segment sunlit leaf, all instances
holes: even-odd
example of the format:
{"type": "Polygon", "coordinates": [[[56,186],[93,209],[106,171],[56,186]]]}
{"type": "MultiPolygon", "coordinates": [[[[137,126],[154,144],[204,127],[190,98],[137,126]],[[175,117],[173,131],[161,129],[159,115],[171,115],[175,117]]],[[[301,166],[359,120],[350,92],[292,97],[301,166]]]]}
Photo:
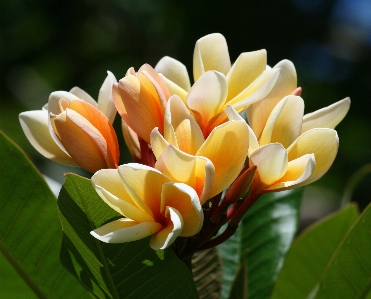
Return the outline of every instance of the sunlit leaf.
{"type": "Polygon", "coordinates": [[[310,227],[299,236],[288,253],[283,267],[279,275],[272,295],[272,299],[289,299],[293,298],[302,299],[306,298],[318,282],[322,275],[331,257],[346,233],[356,220],[358,215],[358,211],[356,205],[349,205],[343,209],[318,222],[310,227]]]}
{"type": "Polygon", "coordinates": [[[89,180],[69,173],[58,198],[58,205],[64,233],[64,243],[62,249],[62,260],[64,265],[89,289],[99,298],[123,298],[127,299],[148,298],[199,298],[189,269],[176,257],[171,248],[164,251],[164,255],[150,248],[148,238],[133,242],[121,244],[107,244],[99,241],[90,235],[90,231],[115,218],[119,215],[102,201],[93,188],[89,180]]]}
{"type": "MultiPolygon", "coordinates": [[[[16,145],[0,133],[0,250],[7,259],[34,292],[41,298],[90,298],[89,294],[82,287],[60,264],[59,255],[62,237],[62,232],[56,205],[56,199],[40,174],[16,145]]],[[[12,286],[5,285],[1,290],[1,296],[6,296],[7,288],[12,286]]],[[[1,278],[3,283],[5,278],[1,278]]]]}
{"type": "Polygon", "coordinates": [[[315,298],[318,299],[336,298],[341,299],[363,299],[368,297],[371,290],[371,205],[369,205],[357,220],[347,234],[335,252],[319,283],[319,288],[315,298]]]}
{"type": "Polygon", "coordinates": [[[297,229],[301,195],[301,189],[295,189],[289,191],[267,194],[260,198],[245,215],[236,232],[229,240],[219,246],[223,265],[223,274],[224,280],[222,290],[222,298],[228,298],[232,282],[240,265],[240,263],[246,251],[247,264],[248,266],[248,299],[260,299],[269,298],[275,281],[279,271],[283,263],[284,258],[291,244],[297,229]]]}

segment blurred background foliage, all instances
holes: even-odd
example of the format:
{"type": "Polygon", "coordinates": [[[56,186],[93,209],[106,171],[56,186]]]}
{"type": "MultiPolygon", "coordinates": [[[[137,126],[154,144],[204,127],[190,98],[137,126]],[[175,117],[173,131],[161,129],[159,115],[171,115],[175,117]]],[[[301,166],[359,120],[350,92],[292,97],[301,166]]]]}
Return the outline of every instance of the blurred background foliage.
{"type": "MultiPolygon", "coordinates": [[[[371,102],[369,98],[371,90],[371,6],[370,0],[271,0],[249,1],[190,0],[186,1],[164,0],[108,0],[102,1],[6,0],[0,3],[0,128],[18,144],[45,174],[60,182],[64,180],[63,173],[71,169],[46,160],[31,147],[20,127],[17,115],[22,111],[40,109],[47,101],[49,94],[56,90],[69,90],[74,86],[79,86],[96,98],[108,70],[112,71],[118,79],[124,76],[129,66],[138,69],[144,62],[154,66],[165,54],[183,62],[191,74],[193,50],[196,40],[209,33],[220,32],[227,38],[232,63],[243,52],[265,48],[268,53],[268,62],[271,66],[286,58],[293,61],[297,69],[299,86],[303,88],[303,97],[306,104],[306,113],[319,109],[350,95],[352,102],[350,112],[337,128],[340,139],[339,155],[327,175],[319,181],[306,188],[303,208],[304,222],[325,214],[339,206],[348,180],[357,169],[370,162],[371,140],[371,102]]],[[[370,200],[371,188],[371,177],[366,177],[357,187],[351,199],[358,202],[363,209],[370,200]]],[[[121,163],[130,161],[121,133],[119,116],[115,123],[122,146],[121,163]]]]}

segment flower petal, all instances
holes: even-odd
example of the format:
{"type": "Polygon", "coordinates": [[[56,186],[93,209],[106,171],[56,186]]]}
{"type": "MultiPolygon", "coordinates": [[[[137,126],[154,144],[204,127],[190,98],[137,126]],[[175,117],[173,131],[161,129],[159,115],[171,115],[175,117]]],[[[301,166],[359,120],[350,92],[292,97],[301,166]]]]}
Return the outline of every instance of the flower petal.
{"type": "Polygon", "coordinates": [[[19,115],[20,124],[27,138],[34,148],[41,154],[45,157],[55,162],[67,165],[74,166],[78,166],[78,164],[56,144],[54,140],[51,136],[49,131],[48,122],[48,112],[44,110],[36,110],[34,111],[30,111],[24,112],[19,115]]]}
{"type": "Polygon", "coordinates": [[[156,90],[151,81],[146,76],[141,73],[138,77],[131,75],[129,75],[120,80],[118,87],[121,98],[125,108],[125,110],[120,108],[121,104],[116,102],[115,104],[121,116],[130,127],[143,139],[149,144],[149,139],[150,133],[155,127],[159,127],[161,132],[163,129],[163,115],[165,107],[161,108],[161,102],[156,90]]]}
{"type": "Polygon", "coordinates": [[[302,128],[301,133],[303,133],[313,128],[327,128],[334,129],[343,119],[347,113],[350,107],[350,98],[348,97],[331,105],[327,107],[323,108],[311,113],[304,115],[302,128]]]}
{"type": "Polygon", "coordinates": [[[122,243],[134,241],[142,239],[155,233],[162,229],[162,225],[155,222],[144,222],[140,223],[127,218],[121,218],[123,219],[116,220],[106,224],[101,227],[90,232],[90,234],[99,240],[106,243],[122,243]]]}
{"type": "Polygon", "coordinates": [[[193,60],[193,67],[194,81],[196,82],[203,73],[210,70],[214,70],[222,73],[226,76],[231,67],[231,64],[227,44],[224,36],[218,33],[213,33],[215,34],[210,34],[203,37],[197,41],[195,46],[193,60]]]}
{"type": "Polygon", "coordinates": [[[299,187],[307,184],[306,180],[311,176],[316,166],[314,154],[306,154],[294,160],[288,162],[288,167],[286,172],[284,176],[277,182],[265,190],[273,190],[277,191],[286,190],[299,187]]]}
{"type": "Polygon", "coordinates": [[[113,91],[112,89],[113,85],[117,83],[117,81],[114,75],[109,71],[107,71],[107,76],[103,83],[99,92],[98,99],[98,108],[109,120],[112,125],[117,112],[117,110],[114,104],[113,97],[113,91]]]}
{"type": "Polygon", "coordinates": [[[291,146],[287,149],[288,153],[288,157],[289,161],[293,160],[306,154],[315,154],[316,167],[311,177],[305,183],[308,184],[317,180],[325,174],[328,170],[332,164],[336,156],[338,149],[339,142],[338,137],[336,131],[332,129],[322,128],[316,128],[308,131],[303,134],[297,138],[291,146]]]}
{"type": "Polygon", "coordinates": [[[167,226],[162,229],[152,236],[150,241],[150,245],[152,249],[156,250],[165,249],[173,243],[177,237],[181,234],[183,227],[183,220],[181,214],[175,209],[171,207],[166,207],[166,211],[165,214],[168,221],[167,226]]]}
{"type": "Polygon", "coordinates": [[[259,141],[260,145],[266,145],[264,144],[279,142],[286,148],[300,135],[301,128],[304,111],[304,103],[303,99],[297,96],[287,96],[280,101],[272,111],[268,119],[261,136],[259,141]]]}
{"type": "Polygon", "coordinates": [[[122,118],[121,126],[125,142],[128,148],[130,153],[136,162],[141,160],[141,151],[138,136],[125,122],[122,118]]]}
{"type": "MultiPolygon", "coordinates": [[[[98,106],[96,101],[86,92],[80,88],[76,86],[75,86],[68,92],[74,95],[79,99],[84,101],[96,107],[98,106]]],[[[71,99],[65,98],[69,101],[74,100],[72,97],[71,99]]]]}
{"type": "Polygon", "coordinates": [[[167,78],[161,74],[160,75],[161,79],[162,78],[166,85],[169,91],[169,94],[172,95],[177,95],[181,98],[184,103],[186,103],[186,99],[188,94],[189,93],[175,83],[167,78]]]}
{"type": "Polygon", "coordinates": [[[190,81],[187,70],[184,64],[183,64],[177,60],[172,58],[168,56],[165,56],[159,61],[155,67],[155,71],[159,73],[162,73],[165,77],[173,82],[183,89],[183,90],[188,91],[190,88],[190,81]]]}
{"type": "Polygon", "coordinates": [[[235,97],[253,82],[266,68],[266,63],[267,57],[266,50],[260,50],[258,51],[248,52],[240,54],[238,58],[227,75],[228,89],[228,93],[227,102],[235,97]]]}
{"type": "Polygon", "coordinates": [[[117,169],[102,169],[94,174],[91,179],[93,186],[98,194],[106,204],[107,204],[113,209],[122,215],[135,221],[142,222],[149,222],[154,221],[152,213],[148,213],[144,211],[138,207],[135,201],[133,201],[130,195],[124,187],[124,183],[119,174],[117,169]]]}
{"type": "Polygon", "coordinates": [[[264,185],[268,186],[276,182],[283,177],[286,172],[288,165],[288,155],[286,150],[281,144],[277,143],[274,143],[262,146],[257,149],[251,154],[249,162],[251,166],[256,165],[260,180],[264,185]]]}
{"type": "Polygon", "coordinates": [[[248,125],[243,121],[230,121],[215,128],[210,134],[197,153],[197,156],[202,156],[211,160],[215,168],[215,175],[214,182],[211,193],[209,196],[212,197],[221,192],[233,182],[241,170],[246,158],[248,150],[248,125]]]}
{"type": "Polygon", "coordinates": [[[102,134],[85,118],[75,111],[70,109],[69,109],[52,119],[55,125],[55,129],[64,147],[73,159],[84,169],[92,173],[104,168],[115,168],[117,167],[111,155],[106,142],[102,134]]]}
{"type": "Polygon", "coordinates": [[[274,66],[274,69],[279,69],[280,71],[279,76],[272,90],[260,101],[256,102],[248,108],[247,112],[247,116],[249,123],[251,127],[254,131],[257,137],[259,138],[262,132],[268,118],[271,112],[280,100],[286,96],[291,94],[295,90],[297,86],[297,76],[294,64],[288,60],[283,60],[274,66]]]}
{"type": "Polygon", "coordinates": [[[195,83],[190,90],[187,97],[187,103],[189,108],[194,114],[197,121],[203,132],[207,125],[207,124],[212,117],[220,112],[224,105],[228,90],[227,83],[225,76],[221,73],[214,71],[208,71],[201,76],[195,83]]]}
{"type": "Polygon", "coordinates": [[[198,196],[195,190],[189,186],[185,184],[181,183],[168,183],[163,185],[162,200],[161,206],[164,211],[166,207],[171,207],[176,209],[181,215],[183,219],[183,229],[179,236],[187,237],[192,236],[199,232],[202,226],[204,217],[202,207],[198,196]]]}
{"type": "Polygon", "coordinates": [[[150,137],[151,145],[152,150],[156,159],[159,159],[160,156],[165,149],[170,143],[161,135],[158,129],[159,128],[154,128],[151,133],[150,137]]]}
{"type": "Polygon", "coordinates": [[[171,181],[184,183],[196,190],[202,204],[210,198],[210,194],[213,183],[215,170],[211,161],[204,157],[190,155],[183,152],[171,145],[168,145],[157,160],[155,167],[157,169],[170,178],[171,181]]]}
{"type": "Polygon", "coordinates": [[[165,113],[164,136],[169,143],[174,145],[184,152],[189,153],[187,154],[195,155],[197,151],[201,146],[205,140],[202,132],[200,128],[195,120],[181,99],[178,96],[174,95],[169,98],[166,109],[165,113]],[[175,141],[173,140],[175,137],[175,141]]]}
{"type": "Polygon", "coordinates": [[[160,212],[162,185],[170,181],[168,177],[156,169],[145,165],[134,163],[131,163],[119,166],[118,170],[123,182],[124,186],[131,198],[141,210],[153,216],[155,220],[164,218],[160,212]]]}
{"type": "Polygon", "coordinates": [[[235,97],[227,103],[232,106],[239,112],[246,108],[250,105],[260,100],[266,96],[272,89],[276,83],[279,76],[279,69],[269,69],[271,70],[266,70],[258,77],[246,88],[235,97]]]}

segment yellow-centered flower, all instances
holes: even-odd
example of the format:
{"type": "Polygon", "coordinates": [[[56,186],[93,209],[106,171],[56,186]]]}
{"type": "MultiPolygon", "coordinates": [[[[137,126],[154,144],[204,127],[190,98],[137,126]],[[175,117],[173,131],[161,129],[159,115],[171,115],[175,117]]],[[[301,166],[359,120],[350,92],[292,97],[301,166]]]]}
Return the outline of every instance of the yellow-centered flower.
{"type": "Polygon", "coordinates": [[[178,236],[189,237],[199,232],[203,223],[203,211],[197,193],[193,188],[183,183],[174,183],[168,176],[153,168],[139,164],[134,163],[120,166],[117,170],[111,169],[101,170],[94,174],[91,180],[94,187],[101,198],[113,209],[125,217],[111,222],[91,232],[94,237],[106,243],[121,243],[135,241],[151,235],[150,245],[154,250],[164,249],[171,245],[178,236]]]}

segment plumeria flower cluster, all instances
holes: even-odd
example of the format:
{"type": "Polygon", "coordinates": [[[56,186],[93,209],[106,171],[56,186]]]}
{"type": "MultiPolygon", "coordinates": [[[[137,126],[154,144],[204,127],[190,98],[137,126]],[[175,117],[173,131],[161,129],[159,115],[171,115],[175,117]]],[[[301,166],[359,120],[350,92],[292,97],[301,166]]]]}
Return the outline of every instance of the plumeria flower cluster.
{"type": "Polygon", "coordinates": [[[164,249],[172,245],[179,257],[190,256],[196,251],[219,245],[233,234],[246,211],[265,193],[292,189],[314,182],[324,175],[333,163],[338,149],[338,136],[334,129],[348,112],[350,104],[349,98],[304,116],[304,102],[297,84],[296,70],[292,62],[284,59],[272,68],[267,66],[266,50],[242,53],[232,65],[230,60],[226,40],[221,34],[210,34],[196,41],[193,59],[193,86],[186,68],[181,62],[169,57],[163,57],[154,68],[146,64],[136,71],[131,67],[118,83],[110,71],[100,91],[97,104],[87,93],[76,87],[69,92],[51,93],[48,104],[41,110],[21,113],[20,119],[23,130],[33,146],[46,157],[60,163],[78,165],[94,174],[91,179],[96,192],[109,206],[124,216],[90,232],[95,238],[108,243],[130,242],[151,236],[149,245],[154,249],[164,249]],[[118,166],[119,152],[117,139],[112,124],[116,111],[121,115],[123,137],[135,162],[118,166]],[[228,227],[222,232],[218,232],[226,222],[228,227]]]}

